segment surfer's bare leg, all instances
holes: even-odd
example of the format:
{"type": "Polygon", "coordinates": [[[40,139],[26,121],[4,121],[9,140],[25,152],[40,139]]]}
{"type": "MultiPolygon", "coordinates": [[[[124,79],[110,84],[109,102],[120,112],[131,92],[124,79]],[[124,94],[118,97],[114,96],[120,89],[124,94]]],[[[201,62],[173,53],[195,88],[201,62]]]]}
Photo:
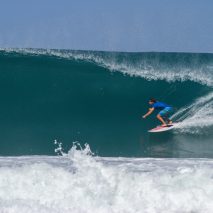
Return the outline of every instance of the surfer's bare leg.
{"type": "Polygon", "coordinates": [[[166,120],[168,124],[172,124],[172,120],[171,120],[167,117],[164,119],[166,120]]]}
{"type": "Polygon", "coordinates": [[[168,122],[168,124],[172,124],[173,123],[172,120],[169,119],[168,122]]]}
{"type": "Polygon", "coordinates": [[[164,124],[166,126],[167,125],[163,118],[159,115],[161,114],[158,114],[157,117],[158,121],[159,119],[164,127],[164,124]]]}

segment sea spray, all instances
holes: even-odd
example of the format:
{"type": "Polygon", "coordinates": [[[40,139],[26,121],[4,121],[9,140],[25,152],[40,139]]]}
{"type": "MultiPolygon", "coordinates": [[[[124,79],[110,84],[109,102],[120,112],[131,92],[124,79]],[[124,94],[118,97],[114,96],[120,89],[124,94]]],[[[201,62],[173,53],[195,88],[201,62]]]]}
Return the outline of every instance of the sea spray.
{"type": "Polygon", "coordinates": [[[65,154],[62,147],[62,142],[58,142],[57,140],[54,140],[54,145],[56,146],[55,150],[54,150],[57,155],[59,155],[63,156],[65,154]]]}
{"type": "Polygon", "coordinates": [[[211,92],[205,96],[196,99],[191,105],[184,107],[176,112],[171,118],[179,121],[182,123],[177,127],[179,130],[179,132],[182,132],[194,134],[199,134],[206,133],[205,130],[208,126],[210,128],[213,124],[213,93],[211,92]]]}

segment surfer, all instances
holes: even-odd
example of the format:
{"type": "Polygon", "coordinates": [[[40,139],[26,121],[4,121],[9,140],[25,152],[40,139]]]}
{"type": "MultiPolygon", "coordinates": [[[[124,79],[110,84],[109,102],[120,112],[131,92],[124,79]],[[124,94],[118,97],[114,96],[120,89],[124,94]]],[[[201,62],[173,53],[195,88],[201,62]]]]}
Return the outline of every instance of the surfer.
{"type": "Polygon", "coordinates": [[[152,97],[149,101],[149,103],[150,107],[148,112],[143,116],[144,119],[148,116],[155,110],[160,110],[160,111],[157,116],[157,118],[162,124],[162,126],[167,126],[168,124],[172,124],[172,122],[168,117],[169,113],[170,115],[172,111],[173,110],[171,106],[167,105],[166,103],[160,102],[153,98],[152,97]]]}

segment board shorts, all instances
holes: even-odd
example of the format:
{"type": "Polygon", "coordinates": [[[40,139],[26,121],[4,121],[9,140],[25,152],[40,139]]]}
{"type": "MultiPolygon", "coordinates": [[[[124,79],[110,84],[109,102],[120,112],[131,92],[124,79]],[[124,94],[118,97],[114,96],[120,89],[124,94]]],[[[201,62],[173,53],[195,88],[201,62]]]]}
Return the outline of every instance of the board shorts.
{"type": "Polygon", "coordinates": [[[159,112],[159,115],[163,117],[166,117],[172,113],[173,109],[172,107],[165,107],[164,109],[159,112]]]}

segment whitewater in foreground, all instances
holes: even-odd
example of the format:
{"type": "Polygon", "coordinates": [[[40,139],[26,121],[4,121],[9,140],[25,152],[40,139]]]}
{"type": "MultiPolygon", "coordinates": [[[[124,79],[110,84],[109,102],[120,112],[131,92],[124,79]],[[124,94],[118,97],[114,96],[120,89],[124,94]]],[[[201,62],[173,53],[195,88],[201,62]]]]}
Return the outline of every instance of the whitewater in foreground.
{"type": "Polygon", "coordinates": [[[62,156],[53,157],[47,156],[3,157],[0,158],[0,213],[6,213],[19,212],[44,213],[48,212],[55,213],[67,212],[78,213],[82,212],[119,213],[137,213],[180,212],[184,213],[189,212],[210,213],[213,209],[213,161],[209,159],[165,159],[143,158],[106,158],[93,156],[88,145],[83,149],[78,150],[77,145],[73,145],[69,153],[62,156]]]}

